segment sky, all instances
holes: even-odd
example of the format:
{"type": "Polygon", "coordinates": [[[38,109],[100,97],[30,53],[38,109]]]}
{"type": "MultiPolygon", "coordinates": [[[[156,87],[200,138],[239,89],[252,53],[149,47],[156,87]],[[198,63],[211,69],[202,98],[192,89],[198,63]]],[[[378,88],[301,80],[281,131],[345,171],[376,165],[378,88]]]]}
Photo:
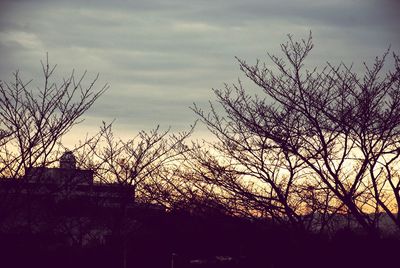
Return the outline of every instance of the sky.
{"type": "MultiPolygon", "coordinates": [[[[133,136],[140,130],[149,130],[159,125],[164,129],[171,127],[172,131],[186,130],[198,118],[189,108],[195,103],[207,109],[207,102],[215,100],[211,88],[221,88],[226,83],[235,83],[238,78],[245,79],[240,71],[235,56],[254,64],[257,58],[268,63],[266,52],[280,55],[279,45],[287,40],[287,34],[293,34],[295,39],[306,38],[311,30],[315,47],[308,61],[311,66],[322,66],[328,61],[334,64],[342,62],[359,64],[363,61],[371,62],[375,56],[382,55],[390,45],[394,52],[400,53],[400,0],[333,0],[329,1],[313,0],[154,0],[141,1],[117,0],[76,0],[62,1],[40,0],[35,1],[23,0],[0,0],[0,79],[10,81],[13,72],[18,69],[23,78],[39,85],[42,81],[40,62],[48,52],[50,63],[57,64],[57,78],[67,76],[73,68],[77,74],[88,71],[87,83],[99,72],[98,88],[107,82],[111,87],[84,116],[85,121],[70,132],[73,140],[87,132],[91,133],[100,126],[102,121],[110,122],[115,119],[115,127],[120,136],[133,136]]],[[[195,136],[200,137],[208,135],[200,124],[195,136]]]]}

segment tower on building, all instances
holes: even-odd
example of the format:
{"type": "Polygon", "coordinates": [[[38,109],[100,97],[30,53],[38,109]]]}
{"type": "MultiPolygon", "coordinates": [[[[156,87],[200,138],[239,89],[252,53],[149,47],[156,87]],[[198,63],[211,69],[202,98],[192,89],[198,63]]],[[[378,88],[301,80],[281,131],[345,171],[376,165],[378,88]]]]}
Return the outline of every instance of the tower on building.
{"type": "Polygon", "coordinates": [[[59,161],[60,165],[59,167],[65,169],[76,169],[76,159],[72,152],[71,151],[67,151],[61,156],[59,161]]]}

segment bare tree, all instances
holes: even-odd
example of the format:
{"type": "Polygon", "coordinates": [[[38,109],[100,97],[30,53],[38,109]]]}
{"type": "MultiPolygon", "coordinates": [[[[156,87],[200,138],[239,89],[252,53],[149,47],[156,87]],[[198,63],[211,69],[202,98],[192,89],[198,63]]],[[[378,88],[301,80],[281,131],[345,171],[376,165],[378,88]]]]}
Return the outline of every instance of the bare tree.
{"type": "MultiPolygon", "coordinates": [[[[170,130],[161,131],[158,127],[148,132],[142,131],[131,139],[125,140],[114,136],[112,125],[103,124],[96,138],[83,142],[84,146],[77,150],[77,155],[80,166],[94,171],[95,180],[99,183],[112,186],[120,199],[112,201],[119,207],[114,207],[115,212],[108,226],[114,239],[118,240],[122,248],[122,259],[123,267],[127,266],[127,250],[130,239],[141,227],[140,219],[146,216],[149,211],[148,207],[153,202],[164,206],[168,204],[168,198],[161,193],[165,193],[166,185],[171,185],[171,179],[168,175],[172,170],[176,170],[179,163],[183,161],[185,152],[190,149],[184,143],[185,139],[191,134],[193,127],[190,131],[176,134],[170,134],[170,130]]],[[[110,201],[102,197],[105,203],[110,201]]]]}
{"type": "Polygon", "coordinates": [[[104,123],[97,137],[84,143],[82,150],[78,151],[78,158],[81,166],[95,171],[95,177],[98,182],[105,183],[114,183],[123,186],[134,186],[137,197],[144,201],[155,201],[152,197],[153,193],[149,192],[149,185],[160,183],[160,174],[167,172],[167,170],[175,169],[184,159],[184,153],[190,149],[183,143],[191,133],[193,128],[189,131],[176,134],[171,134],[169,129],[162,132],[158,127],[148,132],[142,130],[134,137],[125,141],[113,135],[112,124],[108,125],[104,123]]]}
{"type": "MultiPolygon", "coordinates": [[[[62,148],[61,139],[73,126],[81,121],[81,117],[108,88],[107,84],[96,90],[95,84],[98,79],[98,75],[84,87],[86,72],[76,78],[74,71],[59,83],[54,82],[56,66],[50,66],[47,58],[45,63],[41,62],[44,78],[43,85],[36,88],[32,86],[32,81],[25,82],[18,71],[13,74],[13,82],[0,81],[0,176],[1,180],[0,203],[0,214],[1,228],[11,222],[11,229],[16,223],[26,224],[26,228],[30,230],[32,226],[37,225],[34,221],[47,219],[49,227],[51,219],[40,214],[44,211],[37,204],[46,204],[45,199],[51,197],[54,192],[60,192],[65,185],[61,185],[46,194],[37,195],[38,189],[27,186],[25,180],[20,180],[36,167],[44,167],[52,164],[59,158],[62,148]],[[17,219],[23,214],[23,220],[17,219]]],[[[41,174],[35,174],[39,180],[41,174]]]]}
{"type": "Polygon", "coordinates": [[[107,84],[96,90],[95,85],[98,79],[98,74],[85,88],[83,84],[87,72],[76,78],[74,71],[58,85],[53,79],[56,66],[49,66],[48,58],[42,65],[44,79],[42,87],[32,89],[30,85],[32,81],[24,82],[19,72],[14,72],[14,80],[10,82],[0,81],[0,173],[2,177],[9,177],[16,178],[22,176],[32,166],[45,166],[56,159],[50,156],[57,151],[56,149],[61,137],[65,134],[76,124],[80,122],[80,118],[107,89],[107,84]]]}
{"type": "Polygon", "coordinates": [[[393,54],[393,68],[385,74],[381,74],[389,51],[377,58],[372,66],[365,65],[365,73],[360,75],[344,63],[334,66],[328,63],[324,68],[308,70],[304,68],[304,61],[313,47],[311,33],[308,39],[296,43],[290,35],[287,43],[281,45],[284,58],[268,54],[274,67],[258,62],[253,66],[238,58],[240,68],[249,79],[263,91],[264,97],[249,95],[241,82],[232,86],[226,85],[223,90],[213,90],[224,112],[221,116],[213,105],[209,114],[195,105],[193,109],[219,140],[212,148],[222,154],[231,167],[245,175],[235,179],[218,178],[212,180],[226,189],[245,198],[259,199],[260,203],[266,204],[271,214],[280,211],[283,218],[302,224],[307,216],[312,215],[325,222],[338,212],[348,214],[369,233],[376,233],[381,212],[386,213],[396,225],[400,227],[399,209],[400,203],[400,183],[398,175],[400,144],[400,61],[397,55],[393,54]],[[251,181],[260,191],[242,185],[251,181]]]}
{"type": "Polygon", "coordinates": [[[218,138],[218,142],[207,143],[201,146],[197,146],[197,150],[191,150],[191,155],[186,162],[186,172],[184,176],[192,182],[195,188],[203,196],[210,198],[225,208],[226,213],[232,215],[259,218],[268,218],[279,224],[288,224],[295,228],[303,229],[307,228],[303,201],[299,195],[299,183],[303,175],[299,173],[302,169],[301,163],[297,158],[291,157],[282,150],[273,146],[261,136],[244,130],[242,122],[237,121],[229,123],[229,130],[223,125],[218,125],[226,120],[213,111],[210,115],[205,115],[202,110],[195,107],[214,135],[218,138]],[[213,122],[211,117],[218,118],[219,123],[213,122]]]}

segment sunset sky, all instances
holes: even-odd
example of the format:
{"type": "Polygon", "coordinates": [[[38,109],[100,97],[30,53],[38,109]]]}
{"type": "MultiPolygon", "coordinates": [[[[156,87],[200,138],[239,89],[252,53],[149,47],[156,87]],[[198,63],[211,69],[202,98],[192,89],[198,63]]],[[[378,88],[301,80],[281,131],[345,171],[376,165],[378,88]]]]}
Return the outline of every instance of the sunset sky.
{"type": "Polygon", "coordinates": [[[375,56],[381,55],[391,45],[392,50],[400,53],[400,3],[395,0],[334,0],[330,1],[310,0],[224,0],[202,1],[178,0],[136,1],[110,0],[84,1],[80,0],[58,1],[45,0],[41,1],[0,1],[0,80],[10,80],[12,72],[18,69],[26,80],[33,79],[38,86],[42,80],[40,61],[49,53],[50,62],[58,65],[57,76],[66,76],[74,67],[78,74],[88,69],[88,80],[100,72],[99,88],[103,83],[110,83],[110,88],[85,116],[86,120],[80,127],[79,132],[92,130],[105,121],[116,119],[115,126],[122,135],[131,135],[142,129],[148,130],[159,124],[164,128],[171,126],[174,131],[187,129],[197,118],[189,108],[194,102],[206,108],[208,100],[215,99],[211,89],[223,87],[223,82],[232,83],[243,77],[234,56],[244,59],[251,63],[257,59],[266,60],[266,52],[279,54],[279,44],[286,40],[286,35],[290,33],[296,38],[305,38],[311,30],[315,47],[308,61],[311,66],[321,66],[327,61],[337,64],[342,60],[347,63],[371,62],[375,56]]]}

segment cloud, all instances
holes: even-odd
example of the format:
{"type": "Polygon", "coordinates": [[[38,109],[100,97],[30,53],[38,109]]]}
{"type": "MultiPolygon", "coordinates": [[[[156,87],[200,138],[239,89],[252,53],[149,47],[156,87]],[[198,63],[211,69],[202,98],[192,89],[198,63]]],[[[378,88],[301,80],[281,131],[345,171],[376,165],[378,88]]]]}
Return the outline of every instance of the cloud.
{"type": "Polygon", "coordinates": [[[111,83],[111,88],[88,113],[90,124],[116,118],[118,122],[134,130],[141,127],[149,129],[158,124],[179,128],[192,123],[196,118],[188,108],[193,102],[204,103],[213,98],[211,88],[218,88],[227,83],[235,82],[240,74],[234,55],[254,63],[257,58],[265,59],[266,51],[279,54],[279,43],[286,41],[286,34],[293,33],[296,38],[307,37],[309,30],[313,31],[315,46],[309,60],[310,65],[320,65],[328,61],[334,62],[367,60],[379,55],[391,44],[393,49],[400,51],[400,20],[397,14],[398,2],[393,0],[342,0],[328,1],[306,0],[295,1],[261,0],[212,0],[197,1],[181,0],[126,1],[122,0],[108,1],[104,0],[90,1],[73,0],[67,1],[53,1],[45,0],[35,1],[2,1],[0,5],[0,79],[7,79],[10,73],[19,68],[26,79],[41,77],[40,60],[49,52],[51,62],[58,64],[57,75],[68,74],[73,67],[78,73],[87,69],[91,77],[100,72],[99,85],[106,82],[111,83]]]}
{"type": "Polygon", "coordinates": [[[9,32],[0,32],[0,42],[5,46],[20,46],[22,50],[23,49],[27,49],[42,50],[43,48],[43,44],[41,41],[35,34],[21,31],[11,31],[9,32]]]}
{"type": "Polygon", "coordinates": [[[219,30],[219,28],[215,26],[206,23],[194,22],[175,22],[172,27],[174,31],[181,32],[188,32],[193,34],[204,33],[214,32],[219,30]]]}

